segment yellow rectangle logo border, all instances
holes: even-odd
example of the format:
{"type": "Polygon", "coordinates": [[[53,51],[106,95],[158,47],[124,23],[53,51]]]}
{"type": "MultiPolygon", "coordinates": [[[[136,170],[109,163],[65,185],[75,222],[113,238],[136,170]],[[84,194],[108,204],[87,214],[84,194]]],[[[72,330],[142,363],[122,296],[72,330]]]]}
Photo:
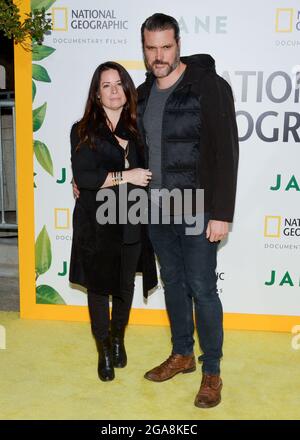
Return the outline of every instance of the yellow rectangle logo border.
{"type": "Polygon", "coordinates": [[[52,10],[52,30],[55,31],[68,31],[68,9],[64,7],[53,7],[52,10]],[[59,11],[57,10],[64,11],[65,11],[65,26],[62,28],[55,27],[55,11],[59,11]]]}
{"type": "Polygon", "coordinates": [[[55,229],[69,229],[70,227],[70,212],[69,208],[55,208],[54,211],[54,217],[55,229]],[[58,223],[58,213],[62,211],[65,211],[67,214],[67,222],[66,226],[59,226],[58,223]]]}
{"type": "Polygon", "coordinates": [[[292,32],[293,22],[293,17],[294,9],[292,8],[277,8],[276,13],[276,23],[275,28],[276,32],[285,33],[292,32]],[[279,29],[279,17],[282,12],[290,12],[290,20],[289,27],[286,29],[279,29]]]}
{"type": "Polygon", "coordinates": [[[277,216],[267,215],[269,216],[265,216],[264,231],[264,236],[267,237],[276,238],[280,238],[281,217],[282,216],[277,216]],[[270,219],[276,219],[278,220],[277,231],[275,234],[269,234],[268,231],[268,223],[270,219]]]}

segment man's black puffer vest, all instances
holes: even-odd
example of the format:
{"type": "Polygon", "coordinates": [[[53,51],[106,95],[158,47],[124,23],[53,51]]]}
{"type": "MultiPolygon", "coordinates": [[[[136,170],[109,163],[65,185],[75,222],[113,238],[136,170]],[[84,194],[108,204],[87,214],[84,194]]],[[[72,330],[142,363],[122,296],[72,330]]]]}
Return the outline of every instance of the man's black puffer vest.
{"type": "MultiPolygon", "coordinates": [[[[200,188],[204,189],[205,203],[205,211],[211,213],[212,217],[217,220],[232,221],[234,209],[237,173],[238,153],[238,140],[233,99],[231,89],[228,83],[216,74],[214,61],[211,56],[203,54],[180,58],[182,62],[187,65],[183,78],[167,100],[164,111],[162,123],[162,141],[161,145],[162,165],[162,187],[171,190],[175,188],[183,189],[187,188],[194,189],[200,188]]],[[[138,126],[145,146],[146,160],[147,165],[149,155],[143,123],[143,117],[153,82],[155,77],[150,73],[145,81],[138,89],[138,126]]]]}

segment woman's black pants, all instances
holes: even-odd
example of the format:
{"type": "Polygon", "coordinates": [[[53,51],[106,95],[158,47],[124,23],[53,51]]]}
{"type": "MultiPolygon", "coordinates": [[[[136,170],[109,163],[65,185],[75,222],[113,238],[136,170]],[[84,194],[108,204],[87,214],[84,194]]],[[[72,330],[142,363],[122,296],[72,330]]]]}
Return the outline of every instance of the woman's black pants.
{"type": "MultiPolygon", "coordinates": [[[[122,244],[122,261],[120,290],[119,295],[112,295],[112,311],[111,324],[114,329],[122,329],[127,325],[131,308],[134,290],[134,283],[137,265],[141,250],[141,242],[131,244],[122,244]]],[[[88,305],[91,323],[92,333],[96,339],[103,340],[107,338],[109,334],[110,321],[109,310],[109,295],[100,291],[88,290],[88,305]]]]}

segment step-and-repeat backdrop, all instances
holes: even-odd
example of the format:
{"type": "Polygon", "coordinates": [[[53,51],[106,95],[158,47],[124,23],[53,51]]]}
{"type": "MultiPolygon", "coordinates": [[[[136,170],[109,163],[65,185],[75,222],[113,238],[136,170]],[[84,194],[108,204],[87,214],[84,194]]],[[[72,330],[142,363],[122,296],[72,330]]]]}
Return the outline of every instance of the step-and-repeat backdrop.
{"type": "MultiPolygon", "coordinates": [[[[32,64],[35,211],[36,303],[74,306],[87,305],[86,292],[69,285],[68,276],[72,234],[72,214],[74,203],[71,186],[70,149],[69,135],[72,124],[82,116],[92,74],[98,65],[107,60],[119,61],[128,69],[137,86],[143,81],[145,75],[140,37],[140,27],[145,18],[156,12],[163,12],[174,16],[180,22],[182,55],[208,53],[215,57],[217,72],[231,84],[234,93],[240,141],[240,157],[235,220],[228,240],[220,248],[218,254],[218,288],[225,312],[244,314],[300,316],[300,268],[299,264],[300,238],[299,202],[300,198],[300,125],[299,102],[300,80],[300,3],[295,0],[275,0],[243,2],[215,0],[208,2],[196,0],[163,2],[155,0],[142,2],[135,0],[120,1],[82,0],[68,0],[44,1],[32,0],[32,7],[45,6],[52,15],[53,30],[33,53],[32,64]]],[[[137,276],[133,307],[140,309],[165,309],[163,291],[161,285],[145,303],[142,296],[141,279],[137,276]]]]}

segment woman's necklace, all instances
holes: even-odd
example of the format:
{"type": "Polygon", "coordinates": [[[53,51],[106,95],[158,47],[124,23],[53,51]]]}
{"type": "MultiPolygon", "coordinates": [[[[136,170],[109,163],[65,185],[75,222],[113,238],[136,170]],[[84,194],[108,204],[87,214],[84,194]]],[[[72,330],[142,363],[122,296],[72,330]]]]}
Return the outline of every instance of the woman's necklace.
{"type": "Polygon", "coordinates": [[[125,149],[125,169],[128,169],[130,165],[128,159],[127,159],[129,151],[129,140],[125,149]]]}
{"type": "Polygon", "coordinates": [[[126,140],[122,139],[115,135],[116,138],[119,144],[124,150],[124,163],[125,169],[128,169],[130,166],[129,162],[127,158],[129,153],[129,139],[127,142],[126,147],[125,144],[126,140]]]}

